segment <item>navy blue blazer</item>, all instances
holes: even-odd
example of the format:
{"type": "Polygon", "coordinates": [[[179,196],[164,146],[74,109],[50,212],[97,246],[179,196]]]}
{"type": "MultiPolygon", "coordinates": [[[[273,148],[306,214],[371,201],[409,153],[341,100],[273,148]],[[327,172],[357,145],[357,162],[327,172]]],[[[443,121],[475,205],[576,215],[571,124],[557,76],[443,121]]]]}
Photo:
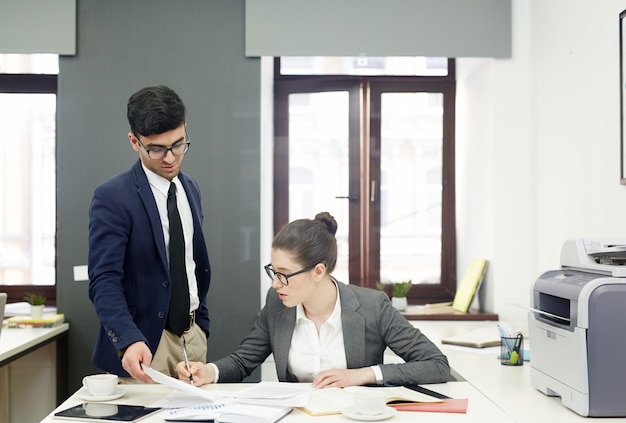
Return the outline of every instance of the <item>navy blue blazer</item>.
{"type": "MultiPolygon", "coordinates": [[[[126,377],[130,375],[122,368],[119,352],[135,342],[144,340],[154,356],[165,327],[169,304],[171,283],[163,231],[155,198],[139,159],[132,168],[110,179],[95,189],[89,211],[89,250],[88,254],[89,296],[95,307],[100,323],[100,328],[93,354],[93,363],[102,370],[126,377]]],[[[206,299],[210,282],[210,265],[202,228],[202,214],[200,190],[195,180],[180,172],[179,177],[188,198],[193,218],[194,235],[193,244],[200,306],[197,311],[196,322],[208,336],[211,329],[206,299]]]]}

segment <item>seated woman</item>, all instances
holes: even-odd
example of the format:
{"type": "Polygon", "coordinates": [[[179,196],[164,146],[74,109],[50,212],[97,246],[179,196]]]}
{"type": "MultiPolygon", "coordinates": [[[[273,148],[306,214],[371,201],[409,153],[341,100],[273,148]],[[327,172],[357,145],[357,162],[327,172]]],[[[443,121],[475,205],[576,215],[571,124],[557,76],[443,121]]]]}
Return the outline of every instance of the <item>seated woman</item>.
{"type": "Polygon", "coordinates": [[[221,382],[240,382],[259,366],[273,353],[279,382],[311,382],[316,388],[371,384],[394,385],[437,383],[452,380],[446,356],[418,329],[414,327],[394,308],[385,292],[338,282],[331,274],[337,261],[336,221],[328,212],[321,212],[313,219],[300,219],[287,224],[274,238],[272,243],[271,262],[265,269],[272,282],[266,301],[251,331],[236,350],[229,355],[212,363],[191,362],[188,370],[184,362],[178,363],[177,368],[179,379],[189,381],[192,375],[194,385],[221,382]],[[383,354],[387,347],[403,359],[405,363],[383,364],[383,354]]]}

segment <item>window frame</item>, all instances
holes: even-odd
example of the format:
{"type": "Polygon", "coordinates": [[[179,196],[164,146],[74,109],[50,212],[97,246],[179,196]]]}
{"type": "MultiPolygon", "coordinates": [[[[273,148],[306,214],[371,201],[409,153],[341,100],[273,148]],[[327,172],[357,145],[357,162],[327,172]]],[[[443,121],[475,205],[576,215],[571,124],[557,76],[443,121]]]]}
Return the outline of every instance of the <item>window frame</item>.
{"type": "MultiPolygon", "coordinates": [[[[421,304],[452,301],[456,292],[457,281],[456,274],[456,254],[455,165],[455,112],[456,74],[455,59],[449,58],[447,76],[366,76],[377,83],[392,85],[404,81],[418,81],[425,91],[440,92],[444,94],[443,150],[442,177],[442,251],[440,284],[415,284],[407,295],[410,304],[421,304]]],[[[287,106],[285,93],[304,92],[313,89],[345,84],[346,80],[358,81],[364,76],[330,75],[281,75],[280,70],[280,58],[274,58],[274,163],[284,163],[288,161],[289,153],[283,141],[288,138],[287,106]]],[[[274,200],[273,220],[275,232],[288,222],[289,207],[288,178],[288,166],[275,166],[273,176],[274,200]]],[[[351,265],[350,274],[357,273],[361,280],[351,282],[372,288],[376,287],[376,277],[370,274],[364,275],[359,271],[354,271],[351,265]]],[[[372,215],[368,213],[362,224],[371,229],[371,221],[380,218],[379,214],[372,215]]],[[[372,259],[367,249],[350,254],[368,255],[366,261],[375,260],[379,267],[379,257],[372,259]]],[[[357,117],[351,116],[350,125],[360,125],[357,117]]],[[[370,246],[371,241],[359,240],[359,244],[366,244],[370,246]]],[[[369,238],[380,235],[370,231],[369,238]]],[[[361,181],[353,181],[350,186],[357,184],[361,181]]],[[[380,174],[370,176],[380,179],[380,174]]],[[[387,293],[391,295],[390,286],[387,293]]],[[[373,135],[370,130],[369,137],[373,135]]],[[[352,240],[352,227],[350,231],[352,240]]]]}
{"type": "MultiPolygon", "coordinates": [[[[39,94],[53,94],[58,95],[58,75],[54,74],[0,74],[0,93],[39,94]]],[[[46,305],[56,306],[56,279],[54,285],[0,285],[0,290],[7,293],[7,303],[24,301],[25,292],[31,292],[43,295],[47,298],[46,305]]]]}

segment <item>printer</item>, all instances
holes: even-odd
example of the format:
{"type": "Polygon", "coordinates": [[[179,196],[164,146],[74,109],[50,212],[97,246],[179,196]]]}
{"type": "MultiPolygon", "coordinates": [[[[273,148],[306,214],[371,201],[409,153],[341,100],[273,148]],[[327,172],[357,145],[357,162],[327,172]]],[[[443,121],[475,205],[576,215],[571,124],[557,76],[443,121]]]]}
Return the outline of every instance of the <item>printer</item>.
{"type": "Polygon", "coordinates": [[[533,284],[531,295],[531,309],[529,313],[529,332],[532,349],[530,376],[532,386],[547,395],[560,397],[562,404],[582,416],[603,417],[626,417],[626,240],[576,238],[568,240],[562,246],[560,261],[561,269],[544,272],[533,284]]]}

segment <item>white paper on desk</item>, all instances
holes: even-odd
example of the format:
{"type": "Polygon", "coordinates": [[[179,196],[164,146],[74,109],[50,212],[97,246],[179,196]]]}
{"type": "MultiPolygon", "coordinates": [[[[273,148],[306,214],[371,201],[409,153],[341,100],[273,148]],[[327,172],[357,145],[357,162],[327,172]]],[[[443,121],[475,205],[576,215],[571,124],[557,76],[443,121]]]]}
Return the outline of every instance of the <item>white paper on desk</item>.
{"type": "Polygon", "coordinates": [[[263,381],[238,391],[226,392],[225,393],[240,402],[267,405],[273,405],[293,407],[301,407],[307,404],[312,391],[312,383],[274,382],[263,382],[263,381]]]}
{"type": "Polygon", "coordinates": [[[216,401],[216,394],[213,392],[207,391],[200,388],[184,382],[166,375],[149,367],[141,365],[144,371],[154,381],[178,390],[212,401],[216,401]]]}
{"type": "Polygon", "coordinates": [[[299,407],[307,404],[313,386],[309,383],[265,382],[256,383],[240,390],[230,391],[220,390],[222,391],[208,391],[169,376],[143,365],[143,369],[147,375],[151,377],[154,381],[184,392],[193,395],[209,400],[211,402],[224,399],[234,399],[242,403],[246,403],[266,405],[276,405],[292,407],[299,407]]]}
{"type": "Polygon", "coordinates": [[[180,408],[190,408],[202,406],[209,404],[216,404],[219,402],[213,401],[209,401],[187,393],[176,390],[172,390],[169,394],[147,405],[148,407],[169,409],[180,408]]]}
{"type": "Polygon", "coordinates": [[[571,321],[571,319],[563,316],[561,316],[554,314],[538,309],[530,307],[528,307],[515,303],[509,303],[509,305],[515,306],[521,308],[530,312],[535,312],[541,314],[564,321],[569,322],[571,321]]]}
{"type": "Polygon", "coordinates": [[[234,402],[221,404],[214,404],[196,407],[165,410],[160,415],[165,421],[180,422],[200,421],[202,422],[211,421],[244,423],[273,423],[278,421],[293,410],[291,407],[277,406],[269,406],[254,404],[245,404],[234,402]]]}

